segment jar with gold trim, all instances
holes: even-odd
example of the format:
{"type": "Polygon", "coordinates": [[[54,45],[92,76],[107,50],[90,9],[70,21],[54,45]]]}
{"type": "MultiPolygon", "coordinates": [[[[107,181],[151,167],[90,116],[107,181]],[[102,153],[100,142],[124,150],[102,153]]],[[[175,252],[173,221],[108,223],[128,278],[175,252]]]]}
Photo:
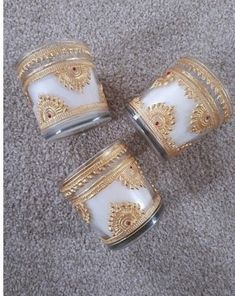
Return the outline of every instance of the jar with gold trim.
{"type": "Polygon", "coordinates": [[[178,155],[186,148],[191,145],[194,141],[210,131],[219,127],[223,123],[228,121],[232,113],[232,105],[228,93],[222,84],[214,74],[203,64],[194,58],[185,57],[180,59],[159,78],[140,96],[133,99],[128,106],[128,112],[136,127],[144,136],[150,144],[159,154],[165,158],[178,155]]]}
{"type": "Polygon", "coordinates": [[[155,187],[150,185],[144,176],[135,158],[128,151],[125,145],[119,141],[101,151],[66,178],[59,190],[78,212],[83,220],[94,228],[98,233],[105,245],[112,249],[121,248],[141,234],[157,222],[162,206],[161,198],[155,187]]]}
{"type": "Polygon", "coordinates": [[[102,85],[98,80],[95,71],[95,67],[89,47],[83,43],[72,41],[65,41],[63,42],[58,42],[46,45],[35,50],[22,57],[16,66],[18,76],[22,83],[23,91],[30,103],[36,116],[42,135],[47,139],[57,139],[78,132],[85,130],[110,119],[110,114],[102,85]]]}

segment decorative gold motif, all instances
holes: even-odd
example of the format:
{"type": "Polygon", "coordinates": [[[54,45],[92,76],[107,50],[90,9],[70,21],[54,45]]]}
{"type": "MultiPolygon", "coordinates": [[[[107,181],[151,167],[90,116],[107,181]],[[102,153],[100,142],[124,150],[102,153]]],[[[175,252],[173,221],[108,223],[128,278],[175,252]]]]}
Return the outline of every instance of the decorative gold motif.
{"type": "Polygon", "coordinates": [[[140,218],[144,215],[144,211],[140,209],[140,205],[136,203],[126,202],[128,203],[112,203],[111,206],[111,211],[109,221],[109,229],[114,237],[115,236],[122,234],[123,231],[127,231],[137,223],[140,218]]]}
{"type": "Polygon", "coordinates": [[[40,123],[40,128],[42,131],[47,128],[51,126],[60,122],[60,121],[68,119],[73,116],[79,116],[85,113],[86,112],[91,112],[108,111],[108,107],[106,103],[95,103],[97,104],[92,103],[94,104],[89,104],[80,106],[76,108],[70,109],[69,109],[65,112],[58,113],[58,114],[51,118],[49,119],[48,117],[48,121],[40,123]]]}
{"type": "Polygon", "coordinates": [[[191,117],[191,128],[192,132],[198,133],[202,133],[211,128],[212,128],[211,118],[207,110],[203,104],[198,104],[194,110],[193,109],[193,113],[191,117]]]}
{"type": "Polygon", "coordinates": [[[119,164],[95,182],[88,188],[81,193],[81,194],[77,196],[70,195],[69,194],[68,199],[75,204],[78,202],[85,202],[93,197],[109,185],[114,181],[118,179],[118,178],[122,172],[124,170],[134,162],[135,160],[134,158],[129,156],[129,157],[120,162],[119,164]]]}
{"type": "MultiPolygon", "coordinates": [[[[120,233],[116,235],[114,235],[108,238],[107,237],[103,237],[102,239],[105,244],[111,246],[115,246],[113,245],[118,244],[123,241],[127,239],[131,236],[135,234],[141,228],[146,224],[147,224],[153,215],[153,214],[157,212],[161,209],[162,205],[161,198],[159,194],[157,193],[155,197],[153,198],[153,202],[145,211],[141,212],[141,214],[138,219],[135,220],[137,221],[125,229],[125,227],[122,227],[120,233]]],[[[123,219],[124,222],[128,219],[123,219]]],[[[123,223],[124,225],[126,224],[122,222],[121,226],[123,223]]]]}
{"type": "Polygon", "coordinates": [[[175,123],[175,115],[174,106],[168,106],[167,104],[163,103],[159,103],[151,105],[147,109],[147,111],[150,117],[149,118],[156,127],[163,135],[167,135],[172,131],[172,127],[175,123]]]}
{"type": "Polygon", "coordinates": [[[226,90],[223,85],[220,81],[204,64],[199,61],[194,59],[195,58],[184,57],[186,58],[182,58],[176,63],[179,65],[185,66],[186,67],[191,71],[197,75],[203,81],[204,81],[207,86],[213,91],[216,97],[216,98],[220,103],[222,107],[224,114],[224,121],[226,122],[231,117],[232,113],[232,106],[230,98],[226,90]]]}
{"type": "Polygon", "coordinates": [[[38,113],[39,123],[42,127],[43,124],[46,124],[51,121],[50,120],[54,118],[59,114],[63,114],[67,112],[68,110],[68,106],[64,104],[64,102],[58,98],[59,97],[45,95],[40,97],[38,105],[38,113]]]}
{"type": "Polygon", "coordinates": [[[174,81],[174,77],[170,71],[168,71],[160,77],[155,80],[151,87],[151,88],[155,88],[163,86],[167,86],[170,83],[174,81]]]}
{"type": "Polygon", "coordinates": [[[95,156],[94,159],[89,160],[82,168],[77,171],[70,177],[65,180],[61,189],[59,190],[67,197],[73,195],[78,189],[84,185],[95,176],[99,175],[103,171],[108,167],[115,161],[116,161],[128,151],[125,145],[118,141],[118,142],[107,148],[99,155],[95,156]]]}
{"type": "MultiPolygon", "coordinates": [[[[181,146],[176,146],[176,145],[173,141],[169,135],[170,130],[169,132],[170,126],[167,131],[166,127],[165,130],[165,134],[161,132],[161,130],[156,125],[156,121],[153,120],[153,115],[150,111],[148,107],[145,107],[144,103],[139,99],[141,98],[134,98],[129,104],[131,108],[133,108],[137,114],[139,114],[147,125],[151,132],[158,141],[162,147],[166,150],[166,153],[170,156],[175,156],[181,153],[182,149],[183,150],[191,144],[189,143],[185,144],[181,146]]],[[[170,117],[168,118],[170,118],[169,122],[173,124],[174,122],[174,117],[173,112],[170,117]]]]}
{"type": "Polygon", "coordinates": [[[31,52],[24,57],[22,59],[18,64],[17,67],[17,73],[20,79],[21,78],[22,78],[25,73],[26,72],[36,64],[45,61],[50,60],[56,57],[61,56],[67,57],[70,56],[76,56],[79,54],[85,54],[88,56],[92,55],[91,54],[89,49],[85,44],[72,41],[66,41],[64,42],[56,43],[44,46],[38,49],[31,52]]]}
{"type": "Polygon", "coordinates": [[[89,84],[91,77],[90,71],[91,69],[92,68],[87,65],[77,63],[76,65],[75,63],[72,65],[65,65],[64,68],[63,68],[56,72],[55,73],[59,80],[64,86],[73,90],[81,91],[85,86],[85,85],[89,84]]]}
{"type": "Polygon", "coordinates": [[[145,180],[143,174],[138,165],[137,162],[133,162],[130,166],[125,169],[120,175],[118,179],[119,180],[123,183],[124,186],[126,186],[131,189],[138,189],[141,187],[145,187],[145,180]]]}
{"type": "Polygon", "coordinates": [[[90,76],[90,74],[85,75],[85,69],[84,71],[84,75],[79,76],[78,78],[79,70],[77,73],[77,69],[81,67],[90,71],[91,68],[94,67],[93,63],[87,60],[82,59],[78,58],[70,58],[72,59],[68,59],[61,61],[52,63],[38,69],[38,70],[33,72],[29,75],[24,78],[26,79],[22,79],[23,89],[24,93],[27,94],[27,90],[29,85],[38,80],[50,74],[53,74],[60,77],[64,79],[62,82],[68,86],[73,84],[74,86],[83,85],[85,81],[89,82],[90,76]],[[73,75],[70,73],[74,71],[73,75]],[[67,70],[70,69],[70,72],[67,70]],[[75,70],[72,69],[74,68],[75,70]],[[70,74],[67,73],[69,72],[70,74]],[[76,75],[76,80],[75,78],[76,75]],[[85,78],[86,75],[86,80],[85,78]]]}
{"type": "Polygon", "coordinates": [[[88,209],[85,205],[84,203],[78,202],[80,203],[76,203],[75,207],[74,205],[75,208],[78,212],[82,219],[88,224],[90,223],[90,219],[91,217],[90,213],[88,209]]]}

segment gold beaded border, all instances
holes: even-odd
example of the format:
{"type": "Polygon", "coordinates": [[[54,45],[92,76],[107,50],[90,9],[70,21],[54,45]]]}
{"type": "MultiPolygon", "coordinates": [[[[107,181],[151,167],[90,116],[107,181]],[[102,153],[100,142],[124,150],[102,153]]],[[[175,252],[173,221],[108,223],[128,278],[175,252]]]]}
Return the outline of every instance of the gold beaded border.
{"type": "Polygon", "coordinates": [[[233,111],[231,100],[225,88],[221,82],[216,76],[216,75],[209,70],[203,63],[193,58],[189,57],[185,57],[180,59],[177,63],[189,67],[190,70],[198,75],[209,87],[218,97],[217,98],[221,105],[224,113],[224,121],[227,122],[231,116],[233,111]]]}
{"type": "Polygon", "coordinates": [[[108,238],[103,237],[102,240],[106,245],[111,246],[115,244],[121,243],[123,241],[127,239],[134,234],[147,223],[152,216],[162,204],[161,202],[161,198],[159,194],[158,194],[154,197],[152,205],[148,208],[143,216],[139,219],[137,223],[136,223],[131,227],[124,231],[119,235],[108,238]]]}
{"type": "Polygon", "coordinates": [[[115,161],[120,158],[123,154],[127,152],[127,147],[123,144],[119,143],[115,143],[115,144],[108,148],[100,155],[96,157],[91,161],[88,160],[88,164],[83,167],[69,178],[65,180],[60,190],[60,192],[64,194],[65,197],[68,197],[75,193],[78,189],[84,185],[95,176],[98,175],[108,167],[115,161]]]}
{"type": "Polygon", "coordinates": [[[44,61],[61,55],[64,56],[71,55],[80,54],[84,53],[85,54],[91,55],[89,48],[85,44],[73,41],[64,41],[66,42],[57,43],[46,45],[38,49],[34,50],[28,54],[25,55],[17,65],[17,69],[16,69],[18,77],[21,78],[24,74],[27,71],[35,64],[39,63],[44,61]]]}

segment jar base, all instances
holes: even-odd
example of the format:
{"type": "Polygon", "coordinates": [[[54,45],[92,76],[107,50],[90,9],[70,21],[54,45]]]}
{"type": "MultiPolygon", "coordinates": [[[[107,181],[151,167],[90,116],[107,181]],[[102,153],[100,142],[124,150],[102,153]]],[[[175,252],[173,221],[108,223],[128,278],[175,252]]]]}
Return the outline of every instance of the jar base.
{"type": "Polygon", "coordinates": [[[160,144],[154,136],[150,130],[141,118],[139,114],[130,106],[127,106],[127,111],[129,116],[131,120],[134,124],[136,128],[144,137],[160,158],[165,160],[168,159],[168,156],[165,150],[160,144]]]}
{"type": "Polygon", "coordinates": [[[91,116],[87,115],[83,117],[80,116],[75,118],[72,118],[65,122],[57,124],[56,126],[46,129],[42,134],[46,140],[52,141],[55,140],[72,135],[72,134],[79,133],[99,125],[107,121],[111,120],[110,112],[108,111],[104,111],[99,113],[94,116],[94,114],[90,115],[91,116]]]}
{"type": "Polygon", "coordinates": [[[158,221],[162,212],[164,207],[162,201],[161,201],[159,205],[156,209],[155,211],[150,218],[137,229],[134,233],[124,240],[115,243],[111,245],[107,245],[107,248],[111,250],[119,250],[128,246],[132,243],[137,239],[141,237],[144,233],[155,225],[158,221]]]}

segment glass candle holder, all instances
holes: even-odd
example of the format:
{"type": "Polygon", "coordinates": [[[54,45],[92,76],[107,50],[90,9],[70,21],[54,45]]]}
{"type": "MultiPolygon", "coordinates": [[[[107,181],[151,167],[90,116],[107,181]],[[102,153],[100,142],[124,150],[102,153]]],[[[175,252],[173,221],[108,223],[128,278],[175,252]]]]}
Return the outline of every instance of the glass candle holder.
{"type": "Polygon", "coordinates": [[[92,226],[98,233],[101,237],[104,244],[113,250],[124,246],[156,223],[162,208],[162,203],[161,198],[155,187],[149,184],[145,178],[136,160],[128,151],[125,145],[119,142],[115,142],[114,144],[106,148],[89,160],[75,171],[63,182],[60,191],[79,213],[84,221],[92,226]]]}
{"type": "Polygon", "coordinates": [[[101,84],[96,77],[95,68],[89,48],[83,43],[72,41],[66,41],[46,45],[35,50],[23,56],[16,66],[18,76],[22,83],[23,91],[30,103],[36,116],[42,135],[47,139],[57,139],[93,127],[93,126],[110,119],[110,114],[104,92],[101,84]]]}
{"type": "Polygon", "coordinates": [[[228,94],[222,84],[210,70],[200,62],[193,58],[184,57],[180,59],[159,78],[139,97],[133,99],[128,106],[128,112],[136,126],[155,150],[162,156],[166,158],[180,154],[184,149],[191,145],[194,141],[210,131],[219,127],[222,123],[227,122],[232,113],[232,105],[228,94]]]}

